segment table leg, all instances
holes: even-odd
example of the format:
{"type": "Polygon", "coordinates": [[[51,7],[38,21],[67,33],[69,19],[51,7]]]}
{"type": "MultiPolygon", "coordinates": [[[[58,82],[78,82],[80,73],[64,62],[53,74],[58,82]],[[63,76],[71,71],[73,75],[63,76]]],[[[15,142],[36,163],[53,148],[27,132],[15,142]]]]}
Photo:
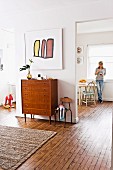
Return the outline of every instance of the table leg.
{"type": "Polygon", "coordinates": [[[54,118],[54,122],[56,126],[56,113],[55,111],[54,118]]]}
{"type": "Polygon", "coordinates": [[[72,123],[72,111],[70,109],[71,115],[71,125],[72,123]]]}
{"type": "Polygon", "coordinates": [[[66,112],[68,111],[65,111],[64,114],[64,128],[66,124],[66,112]]]}
{"type": "Polygon", "coordinates": [[[81,87],[79,87],[79,105],[81,105],[81,87]]]}
{"type": "Polygon", "coordinates": [[[51,116],[49,116],[49,121],[51,125],[51,116]]]}
{"type": "Polygon", "coordinates": [[[60,121],[60,113],[61,111],[60,108],[58,112],[59,116],[59,123],[60,121]]]}

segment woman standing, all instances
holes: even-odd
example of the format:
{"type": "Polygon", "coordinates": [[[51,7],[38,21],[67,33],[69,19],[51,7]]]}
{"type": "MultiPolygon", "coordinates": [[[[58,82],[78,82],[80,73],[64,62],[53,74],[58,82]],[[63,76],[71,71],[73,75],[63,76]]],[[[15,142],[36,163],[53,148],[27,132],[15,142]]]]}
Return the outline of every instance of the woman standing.
{"type": "Polygon", "coordinates": [[[103,102],[102,99],[102,93],[104,85],[104,77],[106,74],[106,70],[103,66],[103,62],[101,61],[100,60],[98,68],[96,68],[95,75],[96,75],[96,79],[97,89],[98,96],[98,100],[101,104],[103,102]]]}

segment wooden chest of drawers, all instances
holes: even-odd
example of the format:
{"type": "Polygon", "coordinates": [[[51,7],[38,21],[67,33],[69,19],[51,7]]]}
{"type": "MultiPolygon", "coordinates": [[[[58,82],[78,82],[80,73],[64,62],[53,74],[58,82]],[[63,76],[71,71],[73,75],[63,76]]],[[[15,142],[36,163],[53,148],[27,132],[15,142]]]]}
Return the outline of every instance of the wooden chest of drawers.
{"type": "Polygon", "coordinates": [[[49,116],[50,122],[51,124],[51,117],[54,113],[55,109],[58,105],[58,94],[57,85],[57,81],[56,79],[46,80],[34,80],[30,79],[32,80],[22,80],[21,83],[21,87],[22,105],[22,112],[25,116],[25,122],[26,120],[26,114],[36,115],[49,116]]]}

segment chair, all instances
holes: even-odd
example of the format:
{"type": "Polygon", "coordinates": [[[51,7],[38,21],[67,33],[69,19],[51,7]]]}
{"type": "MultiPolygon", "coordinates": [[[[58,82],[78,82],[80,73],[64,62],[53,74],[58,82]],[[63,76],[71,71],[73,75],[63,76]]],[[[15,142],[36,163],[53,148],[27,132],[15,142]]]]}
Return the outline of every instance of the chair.
{"type": "Polygon", "coordinates": [[[85,91],[82,92],[82,97],[81,104],[84,103],[85,103],[87,107],[88,103],[94,103],[96,106],[96,86],[94,81],[93,81],[89,83],[88,84],[85,88],[85,91]]]}

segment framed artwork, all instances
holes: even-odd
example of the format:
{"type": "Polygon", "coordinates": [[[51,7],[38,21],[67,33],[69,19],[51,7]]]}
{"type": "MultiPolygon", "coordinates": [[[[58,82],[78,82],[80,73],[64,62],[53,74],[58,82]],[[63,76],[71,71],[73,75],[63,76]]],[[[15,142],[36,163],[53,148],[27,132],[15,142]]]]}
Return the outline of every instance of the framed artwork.
{"type": "Polygon", "coordinates": [[[83,46],[78,46],[77,49],[77,54],[83,54],[83,46]]]}
{"type": "Polygon", "coordinates": [[[83,64],[83,56],[81,57],[77,57],[77,64],[83,64]]]}
{"type": "Polygon", "coordinates": [[[29,63],[29,59],[32,59],[34,63],[32,64],[32,68],[33,70],[44,69],[62,69],[62,29],[53,29],[49,30],[43,30],[27,32],[25,34],[25,60],[27,65],[29,63]]]}

